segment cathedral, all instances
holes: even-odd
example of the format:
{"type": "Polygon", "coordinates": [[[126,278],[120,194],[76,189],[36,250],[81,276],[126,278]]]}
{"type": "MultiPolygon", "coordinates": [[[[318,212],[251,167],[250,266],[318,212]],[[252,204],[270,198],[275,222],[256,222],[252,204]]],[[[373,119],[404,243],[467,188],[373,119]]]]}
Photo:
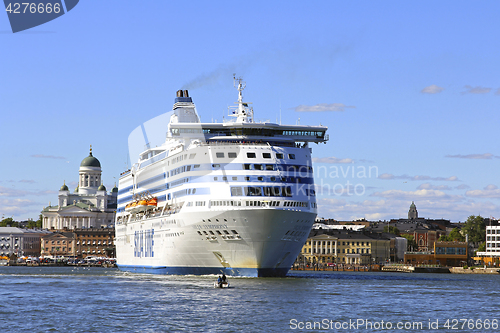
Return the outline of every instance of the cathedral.
{"type": "Polygon", "coordinates": [[[408,214],[408,220],[418,220],[418,214],[415,203],[412,200],[412,205],[411,203],[410,208],[408,214]]]}
{"type": "Polygon", "coordinates": [[[89,155],[81,161],[79,172],[79,178],[78,185],[72,194],[67,186],[64,182],[59,191],[58,198],[58,205],[45,207],[41,213],[43,218],[43,228],[58,230],[93,228],[113,228],[117,204],[118,189],[116,186],[108,193],[101,179],[101,165],[98,159],[92,155],[92,146],[89,155]]]}

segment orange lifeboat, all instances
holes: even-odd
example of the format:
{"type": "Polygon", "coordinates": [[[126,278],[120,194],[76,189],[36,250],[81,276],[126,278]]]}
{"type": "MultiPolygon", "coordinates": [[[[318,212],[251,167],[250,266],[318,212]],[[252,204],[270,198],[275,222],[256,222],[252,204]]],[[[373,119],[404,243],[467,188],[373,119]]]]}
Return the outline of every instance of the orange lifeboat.
{"type": "Polygon", "coordinates": [[[125,211],[130,211],[132,208],[133,203],[128,203],[125,207],[125,211]]]}
{"type": "Polygon", "coordinates": [[[152,208],[157,206],[157,201],[158,201],[156,197],[155,197],[151,199],[150,199],[147,204],[148,208],[152,208]]]}
{"type": "Polygon", "coordinates": [[[145,210],[147,207],[147,205],[148,201],[143,199],[142,199],[137,203],[136,208],[138,208],[139,211],[145,210]]]}

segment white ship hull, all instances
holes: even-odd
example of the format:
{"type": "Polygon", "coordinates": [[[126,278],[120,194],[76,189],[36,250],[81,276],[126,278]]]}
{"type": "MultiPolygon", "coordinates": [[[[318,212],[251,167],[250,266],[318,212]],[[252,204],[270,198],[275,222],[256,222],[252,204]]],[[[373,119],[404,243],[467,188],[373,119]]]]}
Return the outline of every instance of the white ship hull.
{"type": "Polygon", "coordinates": [[[256,208],[245,210],[202,212],[177,214],[168,217],[156,217],[117,228],[116,246],[120,248],[118,252],[117,261],[121,269],[136,272],[144,272],[162,274],[223,274],[234,276],[285,276],[301,249],[316,217],[316,213],[256,208]],[[199,235],[198,231],[217,231],[227,230],[230,234],[213,236],[199,235]],[[290,230],[295,230],[297,236],[286,236],[290,230]],[[213,222],[201,222],[209,219],[213,222]],[[151,244],[152,236],[155,244],[151,244]]]}

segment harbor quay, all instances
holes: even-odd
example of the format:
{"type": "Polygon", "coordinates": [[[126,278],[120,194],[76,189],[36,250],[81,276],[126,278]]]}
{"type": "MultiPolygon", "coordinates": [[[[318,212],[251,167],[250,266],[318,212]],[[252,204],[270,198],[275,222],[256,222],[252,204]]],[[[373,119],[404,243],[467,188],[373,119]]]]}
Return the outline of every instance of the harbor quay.
{"type": "Polygon", "coordinates": [[[84,259],[69,258],[65,257],[55,258],[44,257],[40,258],[31,258],[33,257],[23,258],[23,257],[15,259],[15,255],[12,259],[5,260],[5,259],[0,260],[0,265],[10,266],[43,267],[59,267],[63,266],[80,267],[97,267],[110,268],[117,267],[115,258],[95,258],[89,257],[84,260],[84,259]]]}

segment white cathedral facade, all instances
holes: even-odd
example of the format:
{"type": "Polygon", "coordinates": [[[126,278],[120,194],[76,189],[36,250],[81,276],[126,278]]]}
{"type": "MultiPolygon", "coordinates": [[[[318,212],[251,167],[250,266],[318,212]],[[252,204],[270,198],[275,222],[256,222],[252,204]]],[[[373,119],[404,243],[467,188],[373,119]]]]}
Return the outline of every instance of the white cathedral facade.
{"type": "Polygon", "coordinates": [[[78,185],[74,193],[70,193],[68,186],[65,184],[60,188],[58,198],[58,205],[45,207],[41,213],[43,218],[43,228],[58,230],[62,230],[88,228],[114,227],[114,222],[116,211],[118,188],[115,186],[110,193],[107,193],[105,187],[102,183],[101,176],[102,171],[100,161],[92,155],[92,147],[88,156],[82,160],[79,170],[79,178],[78,185]]]}

